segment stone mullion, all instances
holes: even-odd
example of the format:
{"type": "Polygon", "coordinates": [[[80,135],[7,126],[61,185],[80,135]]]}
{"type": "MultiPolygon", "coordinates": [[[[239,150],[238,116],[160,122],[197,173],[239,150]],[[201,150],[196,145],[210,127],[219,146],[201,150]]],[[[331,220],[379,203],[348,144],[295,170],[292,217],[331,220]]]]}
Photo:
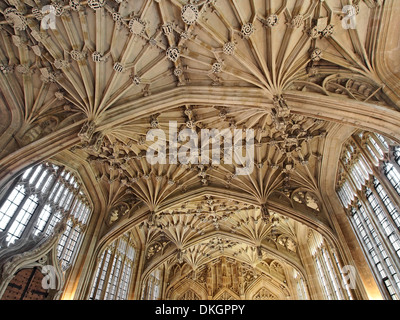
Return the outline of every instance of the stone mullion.
{"type": "Polygon", "coordinates": [[[326,279],[332,294],[333,299],[338,300],[340,300],[340,297],[337,295],[333,281],[335,281],[333,273],[331,278],[331,274],[330,276],[328,261],[327,262],[323,253],[323,250],[326,250],[326,248],[325,244],[323,244],[320,251],[320,255],[319,256],[322,262],[320,263],[324,266],[323,267],[325,274],[326,279]]]}
{"type": "Polygon", "coordinates": [[[398,170],[400,173],[400,165],[396,160],[394,155],[395,149],[396,146],[390,146],[389,149],[389,154],[388,156],[390,163],[394,165],[398,170]]]}
{"type": "Polygon", "coordinates": [[[115,301],[118,296],[118,294],[121,288],[121,277],[123,273],[125,266],[125,262],[127,259],[126,255],[129,247],[129,238],[125,241],[127,242],[125,250],[125,254],[123,256],[121,260],[121,265],[119,273],[117,276],[117,284],[115,294],[115,301]]]}
{"type": "Polygon", "coordinates": [[[343,299],[348,300],[350,300],[348,294],[347,290],[344,287],[341,271],[339,268],[339,267],[336,262],[336,260],[333,253],[333,249],[329,246],[327,246],[327,253],[331,262],[331,265],[334,272],[336,276],[336,279],[338,283],[338,287],[343,299]]]}
{"type": "MultiPolygon", "coordinates": [[[[48,167],[43,165],[42,163],[42,168],[40,172],[36,175],[35,179],[31,182],[29,182],[29,179],[27,180],[29,185],[32,186],[35,191],[36,194],[36,188],[33,186],[36,184],[40,177],[43,172],[43,171],[47,170],[48,167]]],[[[35,172],[37,168],[36,166],[35,170],[31,170],[34,172],[35,172]]]]}
{"type": "MultiPolygon", "coordinates": [[[[379,180],[387,193],[391,196],[396,205],[397,209],[400,209],[400,197],[397,192],[393,192],[393,187],[388,180],[387,176],[383,173],[384,170],[383,165],[385,160],[378,160],[379,162],[378,167],[374,164],[369,153],[365,151],[365,147],[364,149],[357,140],[353,138],[353,140],[357,145],[360,149],[365,158],[368,162],[368,164],[373,172],[374,176],[379,178],[379,180]]],[[[400,173],[400,167],[396,161],[390,161],[391,163],[395,163],[398,167],[400,173]]],[[[370,147],[373,147],[369,141],[367,141],[370,147]]],[[[387,149],[382,146],[384,150],[387,149]]],[[[388,158],[391,158],[389,154],[388,158]]],[[[376,155],[378,159],[380,157],[376,155]]],[[[390,149],[389,153],[391,153],[390,149]]]]}
{"type": "MultiPolygon", "coordinates": [[[[315,256],[311,255],[311,257],[313,261],[315,266],[314,268],[316,273],[319,274],[319,272],[320,272],[324,273],[323,266],[323,262],[321,262],[320,251],[320,247],[317,246],[317,243],[314,235],[312,232],[311,240],[314,247],[316,251],[315,252],[315,256]],[[320,262],[320,264],[321,268],[319,270],[316,259],[317,259],[317,257],[320,262]]],[[[321,279],[319,282],[321,289],[321,293],[324,298],[329,299],[327,295],[325,298],[325,291],[327,291],[326,295],[327,294],[328,295],[330,288],[325,286],[321,279]]],[[[321,277],[325,275],[323,274],[319,275],[321,276],[321,277]]],[[[328,286],[330,285],[328,284],[327,284],[328,286]]]]}
{"type": "Polygon", "coordinates": [[[112,251],[112,253],[110,257],[109,264],[107,268],[106,275],[104,281],[104,286],[100,296],[100,300],[104,300],[105,294],[108,288],[108,283],[114,263],[114,260],[116,255],[119,242],[119,240],[115,242],[115,246],[112,251]]]}
{"type": "Polygon", "coordinates": [[[26,202],[32,194],[27,190],[26,194],[24,198],[21,202],[17,209],[14,213],[4,230],[2,232],[4,236],[8,233],[11,226],[13,224],[17,217],[19,213],[25,204],[26,202]]]}
{"type": "MultiPolygon", "coordinates": [[[[392,203],[397,207],[399,213],[400,211],[400,196],[397,192],[394,187],[385,173],[384,165],[386,165],[382,162],[379,167],[379,168],[376,169],[376,173],[379,178],[378,180],[379,180],[381,184],[384,188],[386,192],[389,196],[392,201],[392,203]]],[[[396,170],[396,167],[392,169],[396,170]]],[[[400,172],[400,169],[397,171],[400,172]]]]}
{"type": "Polygon", "coordinates": [[[302,291],[303,296],[304,294],[304,300],[309,300],[311,299],[309,291],[309,288],[303,276],[303,275],[300,274],[299,283],[300,281],[300,288],[302,291]]]}
{"type": "MultiPolygon", "coordinates": [[[[59,256],[59,259],[62,260],[62,258],[65,254],[69,245],[72,241],[72,236],[74,232],[76,225],[76,224],[71,218],[72,225],[70,231],[67,236],[64,247],[63,247],[61,252],[59,256]]],[[[71,257],[72,259],[72,256],[71,257]]]]}
{"type": "MultiPolygon", "coordinates": [[[[382,245],[388,253],[390,253],[391,258],[394,259],[393,267],[396,269],[396,274],[397,272],[400,277],[400,271],[398,267],[396,266],[400,266],[400,260],[398,256],[394,250],[393,246],[389,241],[388,236],[386,236],[386,232],[383,229],[383,227],[371,205],[366,196],[363,200],[366,205],[365,208],[368,214],[368,216],[373,227],[374,227],[378,237],[382,245]]],[[[372,189],[371,187],[374,196],[376,197],[376,195],[372,189]]]]}
{"type": "Polygon", "coordinates": [[[331,257],[332,262],[337,273],[341,280],[343,285],[341,287],[343,294],[347,299],[347,300],[351,300],[351,298],[356,299],[356,298],[351,290],[347,290],[345,286],[344,280],[342,276],[342,271],[341,271],[344,265],[344,264],[337,250],[333,248],[329,247],[328,251],[331,257]]]}
{"type": "MultiPolygon", "coordinates": [[[[324,272],[319,254],[319,252],[317,252],[313,257],[316,267],[315,269],[317,273],[322,278],[324,276],[323,272],[324,272]],[[320,262],[320,268],[318,268],[317,261],[316,262],[317,258],[320,262]],[[320,273],[322,274],[319,274],[320,273]]],[[[329,292],[330,288],[324,285],[322,279],[320,279],[321,290],[324,298],[329,300],[329,292]]]]}
{"type": "Polygon", "coordinates": [[[140,250],[135,248],[134,263],[132,263],[132,275],[130,279],[130,282],[128,290],[128,294],[129,300],[136,298],[136,300],[140,300],[141,298],[142,291],[142,287],[140,284],[140,280],[142,275],[141,273],[143,268],[140,268],[140,266],[143,266],[143,259],[145,254],[145,250],[140,250]]]}
{"type": "Polygon", "coordinates": [[[352,187],[353,187],[353,191],[357,193],[359,189],[357,187],[354,181],[352,174],[350,174],[350,173],[342,161],[340,159],[340,162],[346,173],[348,178],[347,180],[352,187]]]}
{"type": "MultiPolygon", "coordinates": [[[[69,210],[67,210],[67,214],[70,214],[73,208],[74,203],[77,198],[77,193],[74,192],[74,195],[72,200],[71,201],[71,205],[69,210]]],[[[44,226],[44,231],[42,232],[46,232],[46,231],[48,228],[52,219],[53,215],[52,215],[48,220],[46,223],[45,228],[44,226]]]]}
{"type": "Polygon", "coordinates": [[[165,286],[165,279],[166,269],[165,265],[162,266],[161,279],[159,280],[160,282],[160,288],[159,292],[160,292],[158,300],[162,300],[164,296],[165,286]]]}
{"type": "Polygon", "coordinates": [[[308,295],[310,300],[320,300],[325,298],[324,291],[321,283],[318,279],[318,272],[316,263],[311,251],[311,246],[314,242],[313,236],[309,233],[308,241],[303,244],[299,246],[299,252],[301,259],[306,271],[305,276],[308,289],[308,295]]]}
{"type": "MultiPolygon", "coordinates": [[[[77,221],[72,217],[68,218],[71,219],[72,223],[71,230],[68,235],[66,241],[65,246],[64,246],[60,255],[60,258],[64,256],[65,252],[66,251],[68,246],[72,240],[72,236],[76,226],[78,225],[78,221],[77,221]]],[[[71,210],[69,210],[68,209],[67,214],[71,216],[71,210]]],[[[78,196],[75,197],[78,198],[78,196]]],[[[77,240],[78,242],[78,239],[77,240]]]]}
{"type": "MultiPolygon", "coordinates": [[[[33,166],[31,170],[28,174],[26,178],[24,179],[22,179],[22,178],[24,174],[25,173],[21,173],[20,178],[20,182],[29,182],[30,179],[33,175],[36,170],[40,165],[40,164],[33,166]]],[[[27,167],[26,171],[28,169],[27,167]]]]}
{"type": "MultiPolygon", "coordinates": [[[[78,225],[78,221],[73,220],[72,217],[68,218],[71,219],[72,222],[71,230],[68,235],[64,246],[61,253],[60,254],[60,259],[64,256],[65,252],[66,251],[69,244],[72,240],[72,236],[74,231],[74,228],[78,225]]],[[[71,202],[71,204],[70,209],[65,212],[65,215],[67,215],[71,216],[72,211],[74,209],[74,205],[77,203],[80,198],[80,197],[79,193],[80,189],[79,187],[74,194],[74,196],[71,202]]],[[[77,239],[77,243],[79,240],[80,239],[77,239]]]]}
{"type": "MultiPolygon", "coordinates": [[[[94,285],[93,296],[93,298],[94,300],[97,294],[98,288],[101,278],[103,271],[104,265],[106,261],[107,254],[108,254],[107,249],[105,249],[103,258],[98,266],[99,270],[98,276],[94,285]]],[[[94,271],[97,272],[97,271],[98,270],[94,271]]],[[[100,258],[101,260],[101,255],[100,258]]]]}
{"type": "MultiPolygon", "coordinates": [[[[63,168],[60,168],[58,171],[56,176],[50,187],[49,186],[48,191],[43,197],[42,196],[38,205],[35,209],[28,223],[28,224],[24,230],[21,235],[21,238],[26,237],[26,238],[30,235],[41,212],[45,206],[48,202],[49,197],[51,193],[52,188],[54,187],[56,183],[59,179],[62,172],[63,172],[63,168]]],[[[52,213],[48,219],[49,220],[51,220],[52,215],[52,213]]],[[[46,169],[49,170],[49,168],[46,169]]]]}
{"type": "MultiPolygon", "coordinates": [[[[396,294],[399,294],[397,287],[396,282],[393,277],[378,246],[376,240],[371,233],[363,216],[361,212],[358,211],[361,223],[362,224],[365,231],[367,233],[376,254],[380,259],[379,259],[384,270],[388,278],[390,279],[394,289],[396,292],[396,294]]],[[[373,264],[373,267],[376,271],[376,273],[380,278],[381,276],[376,266],[374,261],[373,260],[371,256],[370,258],[370,262],[371,260],[373,264]]],[[[362,241],[364,247],[365,247],[366,251],[370,251],[365,246],[363,242],[364,241],[362,241]]],[[[384,284],[385,283],[378,282],[384,287],[386,288],[384,284]]],[[[382,245],[384,245],[381,239],[378,239],[381,241],[382,245]]],[[[377,231],[377,235],[379,238],[379,234],[377,231]]],[[[379,280],[382,281],[381,277],[379,280]]]]}
{"type": "Polygon", "coordinates": [[[322,249],[325,246],[322,246],[322,247],[318,249],[318,253],[317,254],[320,262],[321,268],[325,278],[326,282],[327,288],[330,292],[332,298],[334,299],[338,299],[338,297],[336,295],[333,284],[331,283],[331,279],[329,274],[329,270],[326,264],[326,262],[323,256],[322,249]]]}
{"type": "MultiPolygon", "coordinates": [[[[383,143],[377,136],[375,133],[371,137],[376,143],[380,147],[384,154],[388,151],[388,149],[383,143]]],[[[383,136],[382,136],[383,138],[385,137],[383,136]]],[[[387,143],[386,139],[385,140],[387,143]]],[[[388,144],[389,146],[389,143],[388,144]]]]}
{"type": "Polygon", "coordinates": [[[110,282],[110,286],[108,295],[108,299],[111,300],[116,300],[116,294],[118,287],[118,283],[117,281],[121,270],[122,264],[120,264],[120,269],[117,275],[117,269],[119,262],[120,257],[121,259],[121,254],[118,249],[115,256],[115,263],[113,275],[111,277],[110,282]],[[113,285],[115,282],[115,291],[113,295],[111,291],[112,290],[113,286],[113,285]]]}
{"type": "Polygon", "coordinates": [[[21,179],[22,175],[21,173],[21,176],[13,181],[7,189],[0,192],[0,198],[1,196],[0,203],[0,208],[2,207],[16,187],[20,184],[24,186],[24,184],[21,179]]]}
{"type": "Polygon", "coordinates": [[[149,275],[147,279],[143,284],[144,289],[143,292],[143,300],[151,300],[152,296],[148,297],[149,289],[151,287],[150,284],[151,284],[153,280],[152,275],[149,275]]]}
{"type": "MultiPolygon", "coordinates": [[[[381,156],[376,148],[368,138],[365,142],[371,149],[374,153],[374,154],[378,160],[378,161],[382,161],[384,157],[384,155],[382,159],[382,156],[381,156]]],[[[361,149],[364,153],[364,148],[362,148],[361,149]]]]}
{"type": "Polygon", "coordinates": [[[338,289],[337,295],[339,295],[337,298],[340,300],[348,300],[345,298],[347,298],[345,294],[343,293],[343,289],[341,283],[341,273],[336,264],[334,258],[332,254],[330,245],[324,240],[325,247],[325,251],[328,260],[327,263],[330,263],[330,266],[333,274],[332,275],[334,279],[336,282],[338,289]]]}
{"type": "MultiPolygon", "coordinates": [[[[352,138],[352,139],[359,149],[365,160],[366,160],[367,164],[373,172],[374,176],[376,173],[376,165],[371,157],[372,157],[370,153],[368,152],[366,152],[365,148],[361,145],[360,141],[359,141],[353,137],[352,138]]],[[[364,143],[367,144],[371,147],[371,149],[378,160],[379,163],[382,161],[378,159],[380,156],[374,152],[374,150],[376,151],[375,147],[373,146],[369,140],[368,140],[364,143]]]]}
{"type": "MultiPolygon", "coordinates": [[[[372,235],[369,229],[364,220],[364,218],[359,210],[356,211],[358,215],[361,223],[365,231],[376,254],[379,258],[381,265],[388,277],[393,281],[394,281],[381,253],[378,247],[375,239],[372,235]]],[[[380,288],[385,287],[384,283],[382,282],[381,275],[369,251],[370,251],[361,237],[359,231],[357,226],[353,219],[350,219],[351,223],[356,231],[357,230],[356,234],[360,244],[361,244],[365,251],[370,268],[374,271],[373,273],[378,280],[378,284],[380,288]]],[[[386,293],[386,290],[383,291],[386,293]]]]}
{"type": "MultiPolygon", "coordinates": [[[[382,199],[375,188],[375,186],[371,186],[370,189],[373,193],[378,202],[382,209],[386,218],[388,221],[392,226],[394,230],[394,232],[400,240],[400,231],[393,219],[386,206],[382,199]]],[[[379,220],[378,222],[381,224],[379,220]]],[[[396,256],[398,255],[396,254],[395,254],[396,256]]]]}
{"type": "Polygon", "coordinates": [[[74,190],[73,186],[66,182],[64,182],[66,189],[64,189],[63,195],[61,195],[60,199],[57,205],[59,207],[64,209],[65,208],[66,210],[66,204],[68,200],[69,194],[74,192],[74,190]]]}

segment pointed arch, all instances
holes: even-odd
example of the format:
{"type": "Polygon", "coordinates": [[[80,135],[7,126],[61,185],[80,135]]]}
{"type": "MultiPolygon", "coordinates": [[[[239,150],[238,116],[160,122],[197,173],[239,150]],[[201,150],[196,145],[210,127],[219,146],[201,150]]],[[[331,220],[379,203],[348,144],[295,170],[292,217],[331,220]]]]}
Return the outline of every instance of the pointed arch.
{"type": "Polygon", "coordinates": [[[214,295],[213,300],[240,300],[241,298],[234,292],[228,288],[227,287],[223,287],[218,293],[214,295]]]}
{"type": "Polygon", "coordinates": [[[191,291],[195,293],[198,298],[199,296],[199,300],[206,300],[208,299],[208,295],[206,289],[198,283],[194,281],[191,279],[186,279],[181,282],[180,282],[173,286],[167,289],[166,296],[167,300],[177,300],[188,292],[191,291]]]}

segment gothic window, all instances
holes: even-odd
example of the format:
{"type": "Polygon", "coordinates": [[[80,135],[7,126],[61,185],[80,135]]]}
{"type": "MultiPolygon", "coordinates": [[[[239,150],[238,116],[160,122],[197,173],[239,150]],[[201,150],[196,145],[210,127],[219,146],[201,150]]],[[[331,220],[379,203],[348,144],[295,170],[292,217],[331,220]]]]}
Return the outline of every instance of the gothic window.
{"type": "Polygon", "coordinates": [[[253,300],[278,300],[278,299],[275,295],[270,292],[265,288],[263,287],[253,296],[253,300]]]}
{"type": "Polygon", "coordinates": [[[399,279],[398,275],[400,271],[400,216],[399,212],[400,194],[400,175],[399,166],[400,148],[393,142],[379,134],[365,132],[361,132],[352,136],[343,149],[341,157],[351,159],[344,164],[339,162],[339,175],[337,192],[345,208],[350,208],[350,220],[358,236],[359,241],[368,253],[368,259],[375,276],[379,281],[381,291],[394,299],[398,299],[400,295],[399,279]],[[356,143],[358,150],[351,151],[347,146],[352,143],[356,143]],[[390,156],[389,152],[393,152],[394,158],[390,156]],[[367,171],[368,177],[364,176],[367,171]]]}
{"type": "Polygon", "coordinates": [[[318,275],[319,275],[323,290],[325,295],[328,300],[332,300],[332,293],[326,278],[324,270],[322,268],[321,262],[319,258],[317,257],[315,257],[315,262],[317,267],[318,275]]]}
{"type": "Polygon", "coordinates": [[[345,296],[346,296],[351,300],[353,300],[353,297],[350,291],[350,287],[348,283],[347,284],[347,279],[345,279],[344,275],[342,272],[342,268],[340,264],[337,256],[334,251],[333,253],[332,251],[332,255],[334,259],[336,266],[340,272],[341,276],[342,283],[346,291],[345,296]]]}
{"type": "Polygon", "coordinates": [[[299,300],[307,300],[308,298],[308,297],[305,285],[304,280],[299,274],[297,271],[294,271],[294,277],[293,277],[296,283],[296,287],[297,293],[299,300]]]}
{"type": "Polygon", "coordinates": [[[161,290],[160,292],[161,284],[161,270],[159,269],[155,269],[149,276],[143,288],[142,296],[142,300],[157,300],[160,298],[161,290]]]}
{"type": "Polygon", "coordinates": [[[398,300],[398,289],[400,289],[400,280],[393,266],[392,260],[388,255],[386,250],[382,244],[375,229],[372,225],[370,220],[362,204],[358,202],[358,211],[355,207],[351,208],[353,222],[359,237],[364,246],[369,257],[375,267],[376,272],[381,280],[380,282],[384,285],[392,298],[393,299],[398,300]],[[394,288],[395,285],[397,289],[394,288]]]}
{"type": "Polygon", "coordinates": [[[315,268],[318,274],[323,293],[326,299],[331,300],[337,300],[350,299],[351,295],[349,295],[343,291],[341,279],[339,275],[341,270],[333,264],[334,258],[332,258],[332,250],[322,237],[321,235],[314,232],[311,232],[309,239],[309,248],[312,255],[315,264],[315,268]]]}
{"type": "Polygon", "coordinates": [[[400,147],[398,146],[394,148],[394,160],[398,163],[396,164],[400,165],[400,147]]]}
{"type": "Polygon", "coordinates": [[[374,186],[378,194],[385,206],[389,214],[392,218],[398,228],[400,227],[400,216],[396,208],[392,202],[390,198],[383,187],[382,186],[378,179],[374,178],[374,186]]]}
{"type": "Polygon", "coordinates": [[[10,249],[15,244],[20,243],[32,236],[38,238],[50,236],[56,226],[62,219],[66,219],[67,227],[60,239],[57,250],[59,259],[64,270],[71,264],[79,248],[83,233],[88,222],[92,209],[86,197],[76,176],[63,167],[46,162],[29,168],[18,178],[14,182],[12,186],[0,202],[0,238],[10,249]]]}
{"type": "Polygon", "coordinates": [[[180,296],[178,300],[201,300],[199,296],[191,289],[189,289],[180,296]]]}
{"type": "Polygon", "coordinates": [[[384,166],[384,171],[386,176],[398,194],[400,195],[400,175],[399,171],[395,168],[393,164],[389,163],[386,163],[384,166]]]}
{"type": "Polygon", "coordinates": [[[384,155],[384,152],[372,135],[369,135],[368,140],[371,144],[377,153],[377,155],[379,159],[383,159],[384,155]]]}
{"type": "Polygon", "coordinates": [[[334,270],[332,262],[330,257],[325,249],[321,250],[325,266],[326,266],[327,272],[329,276],[330,281],[333,286],[334,293],[337,298],[342,300],[344,299],[341,288],[340,287],[340,283],[337,276],[336,272],[334,270]]]}
{"type": "Polygon", "coordinates": [[[112,242],[102,253],[98,264],[89,299],[94,300],[126,300],[128,297],[129,289],[135,257],[135,250],[132,233],[127,232],[112,242]]]}
{"type": "Polygon", "coordinates": [[[385,215],[383,210],[376,198],[374,194],[371,190],[367,188],[366,193],[367,199],[371,206],[383,229],[386,235],[394,249],[397,255],[400,257],[400,240],[397,234],[396,234],[392,224],[390,223],[389,222],[385,215]]]}

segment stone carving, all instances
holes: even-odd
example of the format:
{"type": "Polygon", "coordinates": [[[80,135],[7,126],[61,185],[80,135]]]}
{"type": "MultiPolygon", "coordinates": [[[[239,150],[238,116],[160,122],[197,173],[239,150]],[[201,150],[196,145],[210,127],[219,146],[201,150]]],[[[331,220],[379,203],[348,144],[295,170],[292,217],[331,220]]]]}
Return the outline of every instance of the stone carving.
{"type": "Polygon", "coordinates": [[[322,50],[318,48],[316,48],[311,54],[311,60],[315,62],[320,61],[323,55],[322,52],[322,50]]]}
{"type": "Polygon", "coordinates": [[[188,5],[183,6],[181,11],[181,15],[182,19],[186,24],[190,25],[194,24],[197,20],[199,16],[199,12],[196,6],[195,6],[191,4],[186,4],[188,5]]]}
{"type": "Polygon", "coordinates": [[[244,24],[241,29],[241,33],[242,37],[247,39],[255,32],[254,27],[252,23],[246,23],[248,24],[244,24]]]}
{"type": "Polygon", "coordinates": [[[95,10],[98,10],[102,8],[106,3],[106,0],[90,0],[88,1],[88,5],[91,9],[95,10]]]}
{"type": "Polygon", "coordinates": [[[170,61],[175,62],[177,61],[180,55],[180,52],[178,48],[174,47],[171,47],[167,49],[166,54],[167,57],[170,61]]]}
{"type": "Polygon", "coordinates": [[[181,295],[178,299],[179,300],[201,300],[199,296],[191,289],[189,289],[181,295]]]}
{"type": "Polygon", "coordinates": [[[261,21],[265,27],[267,27],[271,28],[277,25],[279,20],[278,16],[275,14],[271,14],[271,15],[267,17],[267,19],[263,20],[265,19],[261,20],[261,21]]]}
{"type": "Polygon", "coordinates": [[[223,48],[223,52],[228,55],[233,55],[235,50],[236,46],[234,42],[228,42],[224,44],[223,48]]]}
{"type": "Polygon", "coordinates": [[[136,17],[134,18],[132,18],[129,22],[129,26],[130,32],[131,32],[135,35],[142,35],[145,31],[146,25],[143,21],[136,17]]]}
{"type": "Polygon", "coordinates": [[[278,300],[278,299],[275,295],[270,292],[265,288],[263,287],[255,294],[254,295],[252,299],[255,300],[278,300]]]}
{"type": "Polygon", "coordinates": [[[95,123],[92,121],[88,121],[83,125],[81,130],[78,134],[78,135],[80,138],[82,143],[90,143],[91,140],[95,131],[95,123]]]}
{"type": "Polygon", "coordinates": [[[27,25],[27,21],[25,17],[16,9],[12,7],[11,7],[4,9],[4,15],[6,19],[7,22],[13,26],[15,30],[17,30],[21,31],[26,29],[27,25]]]}
{"type": "Polygon", "coordinates": [[[79,11],[81,8],[80,0],[70,0],[69,3],[70,8],[74,11],[79,11]]]}

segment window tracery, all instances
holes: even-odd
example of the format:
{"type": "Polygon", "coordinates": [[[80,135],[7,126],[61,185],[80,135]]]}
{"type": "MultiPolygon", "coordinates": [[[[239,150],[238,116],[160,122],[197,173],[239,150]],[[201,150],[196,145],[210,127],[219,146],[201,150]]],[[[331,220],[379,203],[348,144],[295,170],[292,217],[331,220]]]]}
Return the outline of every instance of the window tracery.
{"type": "Polygon", "coordinates": [[[351,223],[361,244],[365,251],[375,276],[379,279],[379,285],[384,294],[396,300],[400,297],[399,285],[400,245],[400,217],[399,212],[400,196],[400,168],[398,164],[398,146],[394,143],[380,134],[360,131],[352,136],[346,144],[342,152],[342,156],[339,166],[337,193],[344,207],[348,210],[351,223]]]}
{"type": "Polygon", "coordinates": [[[22,246],[32,238],[37,239],[49,237],[58,223],[64,219],[66,223],[66,228],[59,241],[57,249],[58,257],[64,270],[70,266],[77,252],[92,211],[91,206],[83,190],[80,180],[71,172],[61,166],[46,162],[29,168],[18,178],[14,181],[13,185],[0,202],[0,247],[11,250],[22,246]]]}
{"type": "Polygon", "coordinates": [[[309,248],[314,261],[315,268],[320,280],[323,293],[326,299],[331,300],[345,300],[352,299],[352,295],[350,293],[343,285],[343,276],[341,273],[341,268],[337,258],[334,257],[334,251],[331,246],[327,243],[321,235],[313,231],[310,231],[308,242],[309,248]]]}
{"type": "Polygon", "coordinates": [[[93,279],[91,292],[89,298],[91,300],[126,300],[128,297],[132,274],[136,253],[135,246],[133,240],[133,235],[131,232],[127,232],[116,239],[101,253],[94,279],[93,279]]]}

